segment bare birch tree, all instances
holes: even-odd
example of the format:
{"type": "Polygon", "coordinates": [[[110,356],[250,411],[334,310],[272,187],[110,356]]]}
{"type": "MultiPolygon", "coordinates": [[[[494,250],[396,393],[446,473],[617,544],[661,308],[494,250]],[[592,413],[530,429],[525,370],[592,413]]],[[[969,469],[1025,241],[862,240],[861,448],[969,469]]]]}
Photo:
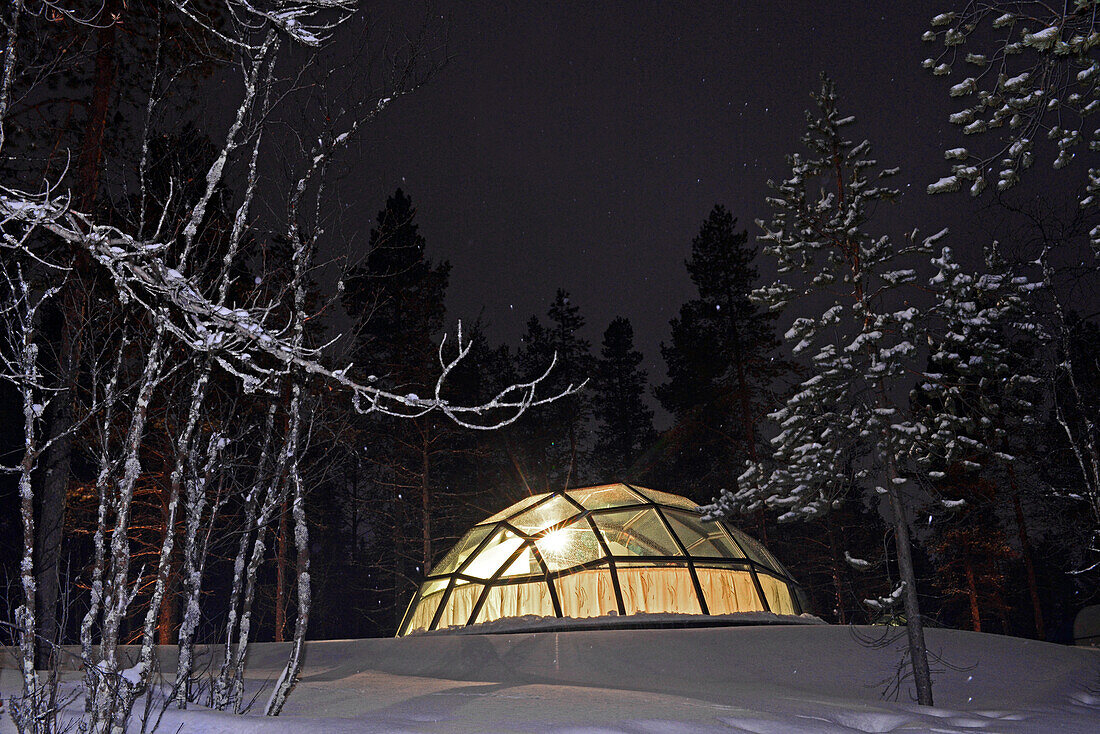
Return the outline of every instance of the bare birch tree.
{"type": "MultiPolygon", "coordinates": [[[[526,382],[510,385],[482,404],[464,404],[449,397],[447,379],[473,348],[459,327],[454,345],[440,344],[438,376],[429,395],[404,394],[381,379],[353,380],[348,365],[330,366],[326,346],[306,339],[306,323],[318,315],[308,309],[307,291],[331,193],[326,175],[334,161],[363,128],[398,97],[416,88],[420,49],[414,45],[393,69],[386,94],[357,102],[287,163],[300,171],[288,186],[286,224],[274,230],[289,246],[293,277],[284,292],[242,287],[235,275],[251,255],[245,244],[269,237],[252,211],[264,156],[274,153],[271,129],[278,104],[294,96],[303,69],[300,50],[312,51],[315,65],[334,34],[360,12],[354,0],[304,0],[295,3],[218,0],[208,13],[194,3],[170,2],[167,9],[205,38],[240,75],[239,95],[220,143],[213,146],[196,188],[179,176],[169,176],[164,193],[151,189],[149,150],[168,96],[160,79],[173,77],[158,46],[151,83],[145,91],[145,119],[133,186],[136,216],[104,218],[83,204],[95,199],[87,190],[72,190],[65,175],[49,177],[34,191],[9,181],[0,183],[0,242],[6,259],[19,267],[36,265],[43,286],[31,286],[19,270],[8,273],[10,293],[0,305],[10,324],[5,340],[6,373],[23,395],[27,443],[19,473],[25,548],[22,578],[24,600],[19,616],[25,721],[36,722],[52,711],[34,667],[34,466],[51,439],[42,440],[42,408],[59,389],[41,377],[36,341],[38,307],[57,293],[72,261],[106,284],[103,301],[121,316],[125,341],[133,345],[92,389],[103,401],[89,407],[98,431],[97,516],[89,609],[80,626],[85,670],[85,726],[92,732],[124,732],[137,698],[152,684],[156,627],[177,542],[183,546],[186,609],[181,637],[179,706],[188,701],[205,555],[223,496],[207,499],[227,438],[203,426],[213,379],[230,379],[241,398],[267,407],[262,430],[264,450],[257,471],[243,495],[244,523],[236,557],[224,662],[213,692],[215,706],[239,708],[258,568],[264,558],[266,533],[278,507],[289,499],[296,553],[297,609],[292,651],[264,712],[277,716],[296,682],[309,620],[311,592],[306,488],[301,467],[311,385],[343,391],[360,413],[413,418],[436,412],[469,429],[488,430],[512,423],[527,410],[576,391],[576,384],[547,397],[540,389],[556,362],[526,382]],[[150,438],[152,412],[173,375],[183,375],[190,389],[179,431],[170,438],[173,456],[164,502],[164,534],[151,570],[134,569],[132,544],[134,500],[150,438]],[[136,664],[128,667],[119,649],[140,587],[152,588],[139,628],[141,642],[136,664]],[[213,237],[217,212],[227,213],[231,225],[225,238],[213,237]],[[213,259],[196,255],[211,242],[220,256],[213,259]],[[79,253],[77,260],[57,260],[58,250],[79,253]]],[[[9,110],[25,5],[16,0],[4,18],[5,52],[0,79],[0,130],[9,110]]],[[[60,18],[111,28],[120,18],[103,12],[94,22],[78,18],[64,7],[42,3],[60,18]]]]}

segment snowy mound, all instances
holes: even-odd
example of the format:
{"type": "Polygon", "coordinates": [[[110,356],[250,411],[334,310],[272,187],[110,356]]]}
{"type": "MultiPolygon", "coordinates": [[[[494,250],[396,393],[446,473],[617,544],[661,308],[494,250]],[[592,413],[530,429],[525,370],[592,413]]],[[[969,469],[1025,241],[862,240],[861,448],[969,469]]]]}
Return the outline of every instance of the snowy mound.
{"type": "MultiPolygon", "coordinates": [[[[902,637],[882,645],[869,644],[868,638],[904,632],[895,628],[853,628],[814,624],[790,624],[642,630],[597,630],[539,633],[435,635],[309,643],[302,677],[282,716],[274,720],[255,715],[241,717],[198,709],[167,712],[159,731],[210,734],[289,734],[383,732],[548,732],[653,734],[699,732],[771,734],[851,734],[855,732],[997,732],[1001,734],[1095,734],[1100,728],[1100,652],[1006,637],[940,629],[926,631],[933,662],[936,708],[922,708],[912,701],[908,679],[899,683],[896,674],[905,644],[902,637]]],[[[251,693],[270,683],[284,664],[289,642],[252,647],[247,683],[251,693]]],[[[4,669],[0,689],[9,696],[18,686],[16,671],[4,669]]],[[[14,732],[10,720],[0,722],[0,734],[14,732]]],[[[175,656],[168,650],[169,670],[175,656]]]]}

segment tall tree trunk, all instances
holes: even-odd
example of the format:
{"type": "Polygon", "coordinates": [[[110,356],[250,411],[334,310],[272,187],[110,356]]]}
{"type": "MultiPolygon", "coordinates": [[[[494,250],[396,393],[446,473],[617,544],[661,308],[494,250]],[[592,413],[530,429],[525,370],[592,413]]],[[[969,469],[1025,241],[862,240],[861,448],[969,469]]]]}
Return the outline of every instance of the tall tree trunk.
{"type": "Polygon", "coordinates": [[[1045,639],[1045,628],[1033,559],[1033,554],[1018,492],[1015,485],[1014,475],[1010,474],[1013,485],[1013,502],[1019,540],[1021,545],[1021,554],[1024,561],[1028,582],[1029,593],[1032,604],[1037,639],[1041,640],[1045,639]]]}
{"type": "MultiPolygon", "coordinates": [[[[50,402],[49,429],[54,440],[45,454],[35,562],[39,641],[35,665],[46,668],[49,642],[59,641],[57,625],[57,604],[59,596],[59,567],[66,502],[71,470],[73,444],[71,434],[74,418],[73,404],[80,360],[79,327],[84,313],[84,296],[79,281],[88,264],[87,254],[76,253],[73,273],[66,283],[62,297],[59,379],[60,386],[68,391],[50,402]]],[[[89,212],[96,203],[108,114],[117,79],[115,17],[121,9],[121,0],[106,0],[98,19],[100,24],[96,34],[95,70],[88,117],[77,162],[77,202],[82,211],[89,212]]]]}
{"type": "MultiPolygon", "coordinates": [[[[741,421],[744,438],[749,458],[754,464],[758,462],[758,455],[755,436],[755,420],[752,410],[744,362],[743,348],[739,332],[731,319],[734,313],[733,294],[727,290],[726,296],[727,330],[733,346],[741,413],[741,421]]],[[[761,541],[767,546],[768,540],[765,509],[760,508],[756,517],[761,541]]]]}
{"type": "MultiPolygon", "coordinates": [[[[404,577],[405,529],[405,506],[403,498],[399,494],[396,472],[392,473],[393,484],[394,520],[393,535],[394,539],[393,548],[394,559],[393,572],[393,612],[395,625],[400,625],[403,614],[402,603],[405,586],[404,577]]],[[[391,457],[391,461],[395,460],[391,457]]]]}
{"type": "Polygon", "coordinates": [[[287,504],[285,498],[280,506],[279,527],[276,552],[276,563],[277,571],[275,604],[274,641],[283,642],[285,638],[287,595],[286,573],[288,545],[287,540],[287,504]]]}
{"type": "Polygon", "coordinates": [[[294,485],[294,495],[292,504],[296,557],[297,596],[298,600],[293,641],[290,659],[277,681],[264,713],[270,716],[279,716],[288,697],[295,686],[302,663],[305,638],[308,627],[311,599],[311,587],[309,553],[309,532],[305,509],[302,483],[296,466],[292,470],[292,481],[294,485]]]}
{"type": "Polygon", "coordinates": [[[78,179],[77,201],[81,211],[89,214],[94,207],[98,196],[99,182],[109,110],[117,79],[117,29],[116,18],[121,9],[122,0],[106,0],[98,19],[93,88],[88,107],[88,119],[77,161],[76,171],[78,179]]]}
{"type": "Polygon", "coordinates": [[[176,570],[176,562],[173,560],[169,569],[163,598],[161,602],[157,623],[157,645],[172,645],[172,636],[177,624],[177,613],[178,607],[177,590],[178,574],[176,570]]]}
{"type": "Polygon", "coordinates": [[[964,563],[972,628],[976,632],[981,632],[981,621],[975,575],[971,558],[968,554],[964,556],[964,563]]]}
{"type": "Polygon", "coordinates": [[[426,575],[431,564],[431,500],[429,471],[430,466],[429,436],[427,426],[423,432],[421,484],[422,500],[422,523],[423,559],[422,572],[426,575]]]}
{"type": "Polygon", "coordinates": [[[903,503],[899,490],[892,480],[898,475],[891,459],[891,468],[888,479],[888,490],[891,507],[894,516],[896,548],[900,575],[905,587],[903,593],[909,652],[919,705],[933,706],[932,686],[922,620],[920,613],[915,574],[912,558],[910,534],[903,503]]]}
{"type": "Polygon", "coordinates": [[[77,330],[70,322],[70,313],[75,323],[77,314],[68,310],[72,299],[65,297],[61,340],[61,361],[59,375],[66,390],[50,401],[47,409],[49,430],[54,441],[43,454],[42,489],[38,508],[34,560],[36,583],[36,604],[38,631],[35,665],[39,670],[49,667],[50,643],[60,641],[57,626],[57,603],[59,596],[59,568],[73,445],[72,438],[74,389],[77,379],[77,330]]]}
{"type": "Polygon", "coordinates": [[[571,487],[574,472],[576,464],[578,448],[578,440],[575,416],[570,422],[568,433],[570,448],[570,455],[568,469],[565,479],[564,485],[561,489],[566,490],[571,487]]]}
{"type": "Polygon", "coordinates": [[[302,398],[300,384],[294,383],[290,411],[291,415],[290,432],[284,453],[291,457],[288,478],[293,490],[291,509],[293,516],[296,557],[297,609],[293,642],[289,659],[274,686],[272,694],[265,709],[265,714],[269,716],[279,715],[290,693],[296,685],[302,662],[305,637],[308,627],[311,599],[311,581],[309,571],[309,530],[306,516],[304,490],[299,470],[299,434],[301,422],[302,398]]]}

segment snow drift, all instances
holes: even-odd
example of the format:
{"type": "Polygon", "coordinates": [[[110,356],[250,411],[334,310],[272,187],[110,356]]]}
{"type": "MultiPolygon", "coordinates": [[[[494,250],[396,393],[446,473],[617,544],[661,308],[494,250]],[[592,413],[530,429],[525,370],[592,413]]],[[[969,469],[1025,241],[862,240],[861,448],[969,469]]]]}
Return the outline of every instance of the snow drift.
{"type": "MultiPolygon", "coordinates": [[[[634,630],[596,630],[453,635],[436,633],[403,638],[309,642],[301,682],[279,718],[239,717],[198,709],[166,713],[161,731],[216,733],[401,732],[751,732],[759,734],[920,731],[1083,734],[1100,730],[1100,652],[993,635],[938,629],[928,630],[937,705],[933,709],[916,706],[907,679],[892,696],[905,639],[874,647],[861,638],[901,632],[893,628],[796,625],[634,630]]],[[[251,647],[248,672],[250,692],[270,683],[285,665],[287,643],[251,647]]],[[[13,671],[5,669],[1,689],[8,695],[18,683],[13,671]]],[[[3,734],[13,731],[9,720],[0,725],[3,734]]]]}

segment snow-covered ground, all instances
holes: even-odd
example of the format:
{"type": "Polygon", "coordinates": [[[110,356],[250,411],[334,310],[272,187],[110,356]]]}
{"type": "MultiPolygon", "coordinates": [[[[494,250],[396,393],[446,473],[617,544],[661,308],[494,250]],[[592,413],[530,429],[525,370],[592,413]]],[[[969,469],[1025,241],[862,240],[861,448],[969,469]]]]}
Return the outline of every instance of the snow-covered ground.
{"type": "MultiPolygon", "coordinates": [[[[371,732],[543,732],[664,734],[690,732],[745,732],[757,734],[880,732],[973,732],[1082,734],[1100,732],[1100,651],[955,630],[928,630],[929,646],[941,661],[934,663],[937,707],[921,708],[911,700],[906,683],[896,700],[884,695],[900,662],[903,638],[878,649],[856,635],[882,635],[885,628],[786,625],[642,630],[618,629],[503,634],[423,635],[397,639],[310,642],[301,681],[280,718],[240,717],[202,710],[168,711],[159,730],[203,733],[262,732],[293,734],[371,732]]],[[[276,676],[285,659],[285,644],[256,645],[248,672],[253,692],[276,676]]],[[[13,670],[3,670],[0,690],[7,697],[17,685],[13,670]]],[[[2,734],[14,731],[9,720],[0,725],[2,734]]]]}

